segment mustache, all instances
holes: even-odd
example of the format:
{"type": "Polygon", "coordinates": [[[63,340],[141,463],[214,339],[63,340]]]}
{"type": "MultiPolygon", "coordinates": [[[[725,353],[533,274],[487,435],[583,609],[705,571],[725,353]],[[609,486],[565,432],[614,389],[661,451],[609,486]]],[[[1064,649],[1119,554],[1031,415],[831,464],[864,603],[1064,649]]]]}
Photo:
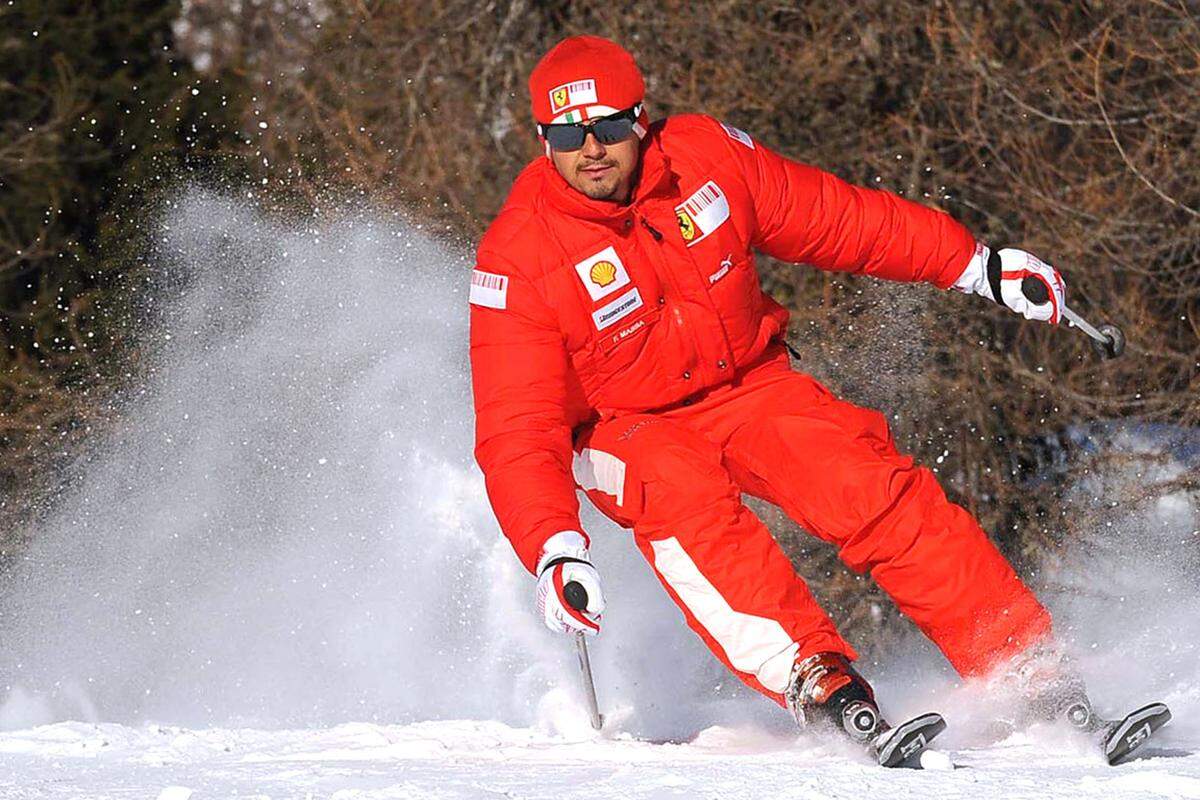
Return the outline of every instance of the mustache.
{"type": "Polygon", "coordinates": [[[617,167],[618,165],[616,161],[612,159],[603,159],[599,160],[586,161],[576,165],[576,170],[577,172],[587,168],[591,168],[600,166],[611,167],[617,167]]]}

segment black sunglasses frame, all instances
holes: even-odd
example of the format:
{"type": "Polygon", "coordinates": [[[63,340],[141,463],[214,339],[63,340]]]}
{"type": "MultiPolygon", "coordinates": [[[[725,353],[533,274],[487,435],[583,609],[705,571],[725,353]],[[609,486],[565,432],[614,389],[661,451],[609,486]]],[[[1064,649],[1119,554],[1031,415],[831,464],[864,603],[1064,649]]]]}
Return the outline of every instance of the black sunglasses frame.
{"type": "Polygon", "coordinates": [[[584,123],[537,124],[537,134],[546,139],[552,149],[559,152],[573,152],[583,147],[590,132],[600,144],[614,144],[628,138],[632,133],[642,108],[640,103],[628,109],[584,123]],[[607,123],[625,123],[619,129],[609,132],[607,123]],[[563,140],[562,135],[570,133],[571,140],[563,140]],[[559,138],[559,144],[554,143],[555,138],[559,138]],[[574,143],[577,136],[578,142],[574,143]]]}

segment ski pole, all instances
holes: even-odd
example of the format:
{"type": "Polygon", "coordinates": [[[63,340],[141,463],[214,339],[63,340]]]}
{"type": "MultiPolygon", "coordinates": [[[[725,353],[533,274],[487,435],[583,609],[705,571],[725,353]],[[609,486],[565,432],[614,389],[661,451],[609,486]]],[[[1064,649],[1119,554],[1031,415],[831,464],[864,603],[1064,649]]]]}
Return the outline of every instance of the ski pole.
{"type": "MultiPolygon", "coordinates": [[[[603,716],[599,710],[586,642],[585,635],[581,630],[575,634],[576,648],[584,685],[585,697],[587,701],[591,724],[594,729],[598,731],[603,727],[603,716]]],[[[581,612],[586,609],[588,601],[587,592],[583,585],[576,581],[568,581],[563,588],[563,595],[569,605],[574,609],[581,612]]]]}
{"type": "MultiPolygon", "coordinates": [[[[1117,358],[1124,352],[1126,340],[1122,330],[1114,323],[1104,323],[1097,328],[1089,323],[1064,303],[1061,310],[1063,316],[1074,326],[1078,328],[1092,339],[1094,349],[1105,359],[1117,358]]],[[[1050,299],[1047,287],[1039,279],[1027,275],[1022,281],[1021,288],[1024,295],[1031,302],[1038,304],[1045,303],[1050,299]]]]}

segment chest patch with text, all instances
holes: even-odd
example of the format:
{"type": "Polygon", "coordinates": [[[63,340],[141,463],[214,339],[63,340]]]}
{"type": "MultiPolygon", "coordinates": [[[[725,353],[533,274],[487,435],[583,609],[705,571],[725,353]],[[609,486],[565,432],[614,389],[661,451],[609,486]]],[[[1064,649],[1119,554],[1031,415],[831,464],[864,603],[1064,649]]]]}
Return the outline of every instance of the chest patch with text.
{"type": "Polygon", "coordinates": [[[637,288],[634,288],[592,313],[592,317],[597,330],[602,330],[614,324],[643,306],[643,301],[637,288]]]}
{"type": "Polygon", "coordinates": [[[575,265],[575,269],[593,301],[599,300],[629,284],[631,279],[624,265],[613,247],[609,246],[598,253],[583,260],[575,265]]]}
{"type": "Polygon", "coordinates": [[[687,246],[691,246],[705,238],[730,218],[730,211],[728,200],[718,185],[713,181],[708,181],[682,203],[675,210],[680,232],[687,246]]]}

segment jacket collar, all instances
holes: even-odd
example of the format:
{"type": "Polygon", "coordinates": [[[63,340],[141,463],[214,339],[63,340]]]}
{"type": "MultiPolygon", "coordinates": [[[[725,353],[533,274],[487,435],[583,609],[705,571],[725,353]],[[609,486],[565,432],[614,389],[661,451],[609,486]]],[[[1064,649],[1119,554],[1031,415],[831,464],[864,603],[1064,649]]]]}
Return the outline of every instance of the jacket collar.
{"type": "Polygon", "coordinates": [[[568,184],[554,167],[549,158],[545,158],[543,170],[547,189],[545,196],[547,203],[557,210],[576,218],[608,224],[617,224],[626,218],[631,210],[635,210],[649,199],[667,194],[670,184],[669,159],[662,150],[655,125],[643,140],[640,150],[640,164],[629,204],[623,204],[591,199],[568,184]]]}

